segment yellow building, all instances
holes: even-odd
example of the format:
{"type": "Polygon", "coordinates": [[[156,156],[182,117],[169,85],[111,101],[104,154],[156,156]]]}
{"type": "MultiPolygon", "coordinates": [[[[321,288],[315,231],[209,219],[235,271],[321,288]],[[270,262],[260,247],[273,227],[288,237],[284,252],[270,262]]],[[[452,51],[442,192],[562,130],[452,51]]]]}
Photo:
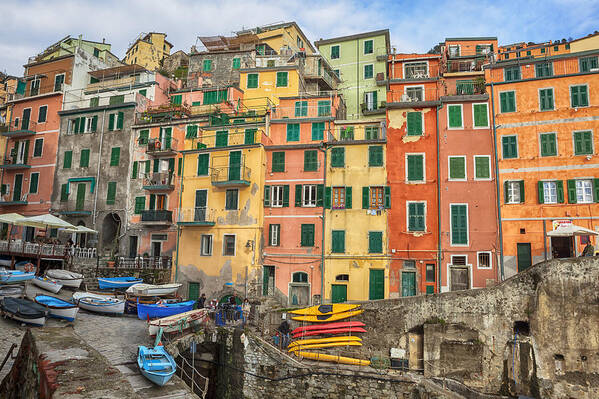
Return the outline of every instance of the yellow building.
{"type": "MultiPolygon", "coordinates": [[[[284,48],[289,48],[295,52],[300,51],[304,51],[308,54],[315,54],[316,50],[311,43],[306,37],[303,32],[295,22],[287,22],[289,23],[284,23],[259,27],[250,31],[256,34],[261,43],[265,44],[278,53],[284,48]]],[[[242,35],[244,31],[238,32],[238,36],[242,35]]]]}
{"type": "Polygon", "coordinates": [[[207,126],[200,126],[196,138],[187,138],[185,144],[180,208],[178,218],[179,235],[176,280],[186,285],[188,297],[196,297],[199,292],[206,293],[209,298],[220,298],[234,291],[238,295],[256,294],[262,279],[262,267],[261,260],[262,240],[264,176],[263,170],[266,161],[263,143],[266,137],[266,108],[247,108],[243,105],[244,112],[236,112],[231,115],[226,114],[211,115],[207,126]]]}
{"type": "Polygon", "coordinates": [[[135,64],[140,65],[149,70],[153,71],[160,68],[164,59],[169,56],[173,45],[166,40],[166,33],[151,32],[146,34],[140,34],[139,36],[128,49],[125,57],[123,61],[127,64],[135,64]]]}
{"type": "Polygon", "coordinates": [[[576,39],[569,43],[570,47],[570,53],[574,53],[591,50],[595,50],[599,48],[599,33],[593,33],[595,34],[590,34],[582,38],[576,39]]]}
{"type": "Polygon", "coordinates": [[[335,121],[335,140],[327,142],[328,150],[326,185],[326,197],[330,197],[330,209],[326,210],[325,229],[325,293],[324,302],[337,302],[388,298],[389,286],[389,263],[387,248],[387,216],[386,211],[390,206],[390,194],[387,179],[385,161],[386,134],[382,124],[376,121],[353,120],[349,121],[335,121]]]}
{"type": "Polygon", "coordinates": [[[244,92],[245,104],[252,107],[264,107],[270,104],[279,105],[279,97],[288,97],[297,95],[301,92],[304,92],[305,84],[303,76],[299,72],[298,67],[294,65],[281,66],[250,68],[240,70],[240,87],[244,92]]]}

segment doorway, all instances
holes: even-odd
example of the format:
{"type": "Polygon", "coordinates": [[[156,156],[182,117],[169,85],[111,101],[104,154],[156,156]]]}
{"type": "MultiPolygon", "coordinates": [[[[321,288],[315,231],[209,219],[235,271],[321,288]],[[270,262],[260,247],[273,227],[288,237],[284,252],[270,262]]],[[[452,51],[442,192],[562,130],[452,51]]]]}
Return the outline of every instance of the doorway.
{"type": "Polygon", "coordinates": [[[401,275],[402,292],[402,296],[406,297],[407,296],[416,296],[416,272],[402,272],[401,275]]]}
{"type": "Polygon", "coordinates": [[[151,256],[154,257],[160,257],[161,255],[161,250],[162,242],[158,241],[152,241],[151,246],[151,256]]]}
{"type": "Polygon", "coordinates": [[[343,284],[333,284],[332,287],[331,297],[332,303],[337,303],[346,302],[347,300],[347,285],[343,284]]]}
{"type": "Polygon", "coordinates": [[[289,288],[289,305],[310,305],[310,287],[308,279],[308,274],[304,272],[295,272],[292,276],[292,282],[289,288]]]}
{"type": "Polygon", "coordinates": [[[263,266],[263,296],[270,296],[274,295],[275,287],[275,266],[263,266]]]}
{"type": "Polygon", "coordinates": [[[522,272],[528,268],[532,265],[531,248],[531,243],[517,243],[517,260],[518,272],[522,272]]]}
{"type": "Polygon", "coordinates": [[[137,257],[138,253],[138,237],[136,236],[130,236],[129,239],[129,258],[133,258],[137,257]]]}
{"type": "Polygon", "coordinates": [[[241,179],[241,151],[234,151],[229,153],[229,166],[228,181],[236,181],[241,179]]]}
{"type": "Polygon", "coordinates": [[[119,247],[119,237],[121,224],[121,220],[117,213],[111,213],[106,215],[102,223],[102,244],[103,250],[111,251],[112,254],[117,254],[119,247]]]}
{"type": "Polygon", "coordinates": [[[206,188],[201,190],[196,190],[195,202],[194,221],[205,221],[206,219],[207,192],[206,188]]]}
{"type": "Polygon", "coordinates": [[[370,269],[369,290],[369,300],[373,300],[384,299],[384,290],[385,292],[384,283],[384,270],[376,269],[370,269]]]}
{"type": "Polygon", "coordinates": [[[466,267],[450,267],[450,291],[454,291],[465,290],[469,289],[469,269],[466,267]]]}
{"type": "Polygon", "coordinates": [[[574,241],[573,237],[551,237],[551,248],[552,258],[568,258],[574,256],[574,241]]]}

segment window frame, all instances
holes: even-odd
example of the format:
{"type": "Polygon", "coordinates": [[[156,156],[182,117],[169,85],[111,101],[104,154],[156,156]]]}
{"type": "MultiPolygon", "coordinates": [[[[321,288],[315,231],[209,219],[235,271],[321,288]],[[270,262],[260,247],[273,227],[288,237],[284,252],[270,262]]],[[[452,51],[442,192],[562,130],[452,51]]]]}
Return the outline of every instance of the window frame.
{"type": "Polygon", "coordinates": [[[44,138],[42,137],[38,138],[35,138],[33,141],[33,145],[32,158],[42,158],[43,156],[44,142],[44,138]],[[35,156],[36,142],[41,141],[41,150],[40,155],[35,156]]]}
{"type": "Polygon", "coordinates": [[[521,180],[507,180],[508,184],[508,188],[507,199],[506,204],[521,204],[522,202],[522,194],[520,189],[521,183],[520,185],[521,180]],[[515,190],[514,187],[517,187],[518,197],[517,201],[514,201],[514,198],[513,194],[515,190]]]}
{"type": "Polygon", "coordinates": [[[378,186],[368,186],[369,190],[368,191],[369,196],[368,199],[368,209],[373,210],[380,210],[385,209],[385,186],[376,185],[378,186]],[[377,200],[380,196],[377,194],[373,194],[374,190],[380,191],[381,195],[380,194],[381,202],[379,205],[377,200]],[[374,203],[373,201],[374,198],[374,203]]]}
{"type": "Polygon", "coordinates": [[[363,80],[374,79],[375,74],[374,71],[374,64],[372,63],[370,64],[364,64],[363,67],[363,72],[362,77],[363,75],[363,80]],[[368,77],[366,77],[367,67],[371,67],[372,69],[372,76],[368,77]]]}
{"type": "Polygon", "coordinates": [[[422,152],[420,153],[405,153],[405,180],[406,184],[425,184],[426,182],[426,153],[422,152]],[[423,176],[422,180],[409,180],[408,166],[408,162],[409,156],[414,156],[417,155],[421,155],[422,157],[422,166],[423,176]]]}
{"type": "Polygon", "coordinates": [[[470,246],[469,223],[469,203],[449,203],[450,209],[449,215],[450,227],[450,236],[449,234],[450,242],[450,246],[455,247],[466,247],[470,246]],[[454,206],[465,206],[466,212],[466,243],[459,243],[457,244],[453,243],[453,232],[452,215],[453,217],[452,208],[454,206]]]}
{"type": "Polygon", "coordinates": [[[516,90],[508,90],[504,91],[501,91],[497,94],[499,94],[499,113],[513,113],[518,112],[517,102],[516,95],[516,90]],[[501,106],[501,95],[505,93],[514,93],[514,106],[513,110],[508,111],[504,111],[501,106]]]}
{"type": "Polygon", "coordinates": [[[502,159],[518,159],[519,157],[519,147],[518,134],[511,134],[509,135],[502,135],[501,138],[501,151],[502,159]],[[516,153],[515,157],[505,157],[504,151],[503,140],[506,137],[516,137],[516,153]]]}
{"type": "Polygon", "coordinates": [[[213,234],[203,234],[201,235],[200,244],[200,256],[212,256],[213,252],[214,243],[213,234]],[[210,246],[209,251],[205,252],[204,249],[205,249],[204,242],[204,237],[209,237],[210,246]]]}
{"type": "Polygon", "coordinates": [[[408,111],[406,114],[406,136],[421,137],[425,135],[425,127],[424,112],[420,111],[408,111]],[[419,113],[421,118],[421,130],[420,134],[410,134],[409,124],[409,120],[408,115],[412,113],[419,113]]]}
{"type": "Polygon", "coordinates": [[[275,87],[289,87],[289,72],[287,71],[277,71],[276,74],[275,87]],[[279,74],[285,74],[286,78],[285,79],[285,85],[279,85],[279,74]]]}
{"type": "Polygon", "coordinates": [[[344,186],[332,186],[331,189],[331,209],[334,210],[339,210],[346,209],[346,187],[344,186]],[[336,190],[337,192],[338,190],[339,194],[337,197],[335,194],[336,190]],[[335,199],[339,197],[339,201],[336,203],[335,199]],[[342,207],[341,205],[341,201],[343,205],[342,207]]]}
{"type": "Polygon", "coordinates": [[[427,201],[417,200],[419,201],[413,200],[415,201],[407,201],[405,202],[406,206],[406,231],[410,233],[426,233],[427,231],[427,201]],[[422,230],[411,230],[410,227],[410,204],[422,204],[424,205],[423,210],[424,229],[422,230]]]}
{"type": "Polygon", "coordinates": [[[588,83],[585,83],[581,84],[573,84],[568,86],[570,101],[570,107],[576,109],[581,108],[585,108],[590,107],[590,100],[589,87],[588,83]],[[572,88],[574,87],[586,87],[587,103],[586,105],[579,105],[575,107],[572,103],[573,98],[572,93],[572,88]]]}
{"type": "Polygon", "coordinates": [[[407,75],[407,67],[417,64],[424,64],[426,65],[426,69],[425,74],[427,79],[428,78],[430,69],[428,60],[425,60],[421,61],[417,61],[407,62],[403,63],[402,68],[403,78],[406,79],[418,79],[420,78],[412,77],[408,78],[407,75]]]}
{"type": "Polygon", "coordinates": [[[273,208],[282,208],[284,203],[284,185],[273,185],[271,186],[270,187],[270,207],[273,208]],[[275,203],[275,192],[276,190],[278,192],[276,200],[280,202],[280,205],[276,204],[275,203]]]}
{"type": "MultiPolygon", "coordinates": [[[[576,196],[576,203],[579,204],[590,204],[594,202],[593,189],[593,178],[576,178],[578,179],[573,179],[575,180],[576,196]],[[579,194],[579,182],[581,183],[585,182],[590,184],[590,201],[584,201],[580,199],[579,194]]],[[[582,187],[583,191],[583,197],[581,198],[584,198],[584,191],[585,187],[582,187]]]]}
{"type": "Polygon", "coordinates": [[[572,152],[573,156],[591,156],[595,154],[595,150],[594,135],[593,129],[587,129],[583,130],[576,130],[572,131],[572,147],[573,151],[572,152]],[[586,132],[590,132],[591,134],[591,152],[589,153],[576,153],[576,141],[575,136],[576,138],[576,133],[583,133],[586,132]]]}
{"type": "Polygon", "coordinates": [[[230,188],[225,190],[225,210],[239,210],[239,189],[234,188],[230,188]],[[229,204],[229,194],[235,192],[236,194],[235,203],[235,207],[230,209],[229,204]]]}
{"type": "Polygon", "coordinates": [[[408,89],[421,89],[422,94],[420,100],[414,101],[415,102],[425,101],[426,97],[425,96],[426,91],[425,90],[425,86],[423,85],[406,85],[408,86],[404,86],[404,94],[412,99],[407,93],[408,89]]]}
{"type": "Polygon", "coordinates": [[[506,82],[516,82],[522,80],[522,73],[520,65],[516,65],[518,66],[508,66],[503,68],[503,81],[506,82]],[[516,79],[511,79],[509,80],[505,77],[507,77],[507,69],[515,70],[517,68],[518,70],[518,78],[516,79]]]}
{"type": "Polygon", "coordinates": [[[339,59],[340,57],[340,45],[332,45],[330,48],[330,59],[339,59]],[[336,47],[336,54],[334,54],[334,51],[333,51],[336,47]],[[334,56],[335,55],[337,56],[334,56]]]}
{"type": "Polygon", "coordinates": [[[301,139],[301,125],[298,123],[287,123],[286,126],[286,142],[299,142],[301,139]],[[294,130],[295,130],[295,126],[297,126],[297,138],[294,137],[293,136],[291,140],[290,137],[289,132],[290,126],[294,126],[294,130]]]}
{"type": "Polygon", "coordinates": [[[48,106],[47,104],[43,104],[38,107],[38,113],[37,124],[43,123],[47,123],[48,113],[48,106]],[[40,112],[42,108],[45,108],[44,120],[42,121],[40,121],[40,112]]]}
{"type": "Polygon", "coordinates": [[[538,62],[533,65],[535,65],[534,70],[535,68],[535,78],[544,78],[553,77],[554,75],[553,61],[544,61],[542,62],[538,62]],[[544,70],[538,67],[542,65],[549,65],[548,75],[544,75],[542,72],[540,77],[539,75],[539,71],[543,71],[544,70]]]}
{"type": "Polygon", "coordinates": [[[363,55],[375,54],[374,53],[374,41],[373,39],[363,40],[363,55]],[[366,43],[368,42],[372,43],[371,44],[370,52],[366,52],[366,43]]]}
{"type": "Polygon", "coordinates": [[[302,207],[308,207],[312,208],[317,206],[318,199],[317,192],[317,186],[319,185],[313,184],[303,184],[302,187],[302,207]],[[308,202],[306,202],[306,195],[308,195],[308,202]],[[313,196],[313,204],[311,203],[312,201],[312,194],[313,196]]]}
{"type": "Polygon", "coordinates": [[[487,270],[491,270],[493,267],[493,256],[492,251],[477,251],[477,269],[487,270]],[[489,256],[489,266],[481,266],[480,263],[480,255],[483,254],[488,254],[489,256]]]}
{"type": "Polygon", "coordinates": [[[544,112],[555,111],[555,91],[553,87],[545,87],[541,88],[538,88],[538,98],[539,106],[538,111],[540,112],[544,112]],[[552,106],[550,109],[542,109],[541,92],[546,90],[551,90],[552,106]]]}
{"type": "Polygon", "coordinates": [[[39,193],[40,179],[40,172],[31,172],[29,176],[29,183],[28,194],[37,194],[39,193]],[[30,191],[31,189],[32,176],[35,174],[37,174],[37,176],[36,191],[34,192],[30,191]]]}
{"type": "Polygon", "coordinates": [[[384,232],[379,230],[375,230],[377,231],[368,231],[368,253],[371,254],[380,254],[384,253],[384,232]],[[370,247],[371,238],[371,234],[375,233],[380,234],[380,244],[381,246],[380,251],[376,250],[372,250],[374,249],[370,247]]]}
{"type": "Polygon", "coordinates": [[[302,223],[300,226],[300,247],[307,247],[305,248],[313,247],[315,246],[316,236],[316,231],[315,224],[313,223],[302,223]],[[306,243],[305,246],[302,239],[303,239],[304,234],[304,226],[311,226],[312,230],[312,240],[311,244],[306,243]]]}
{"type": "Polygon", "coordinates": [[[223,233],[223,241],[222,256],[236,256],[236,245],[237,241],[236,238],[236,234],[229,233],[225,233],[224,235],[223,233]],[[226,252],[227,246],[227,237],[233,237],[233,254],[229,254],[226,252]]]}
{"type": "Polygon", "coordinates": [[[557,156],[559,155],[558,144],[557,136],[557,132],[542,132],[538,134],[539,155],[540,157],[544,158],[557,156]],[[547,136],[549,135],[553,135],[554,139],[555,147],[555,154],[547,155],[543,155],[542,136],[547,136]]]}
{"type": "Polygon", "coordinates": [[[257,73],[248,73],[246,76],[246,89],[255,89],[259,88],[260,85],[259,76],[261,74],[257,73]],[[256,77],[256,86],[254,87],[250,87],[249,83],[250,81],[250,75],[255,75],[256,77]]]}
{"type": "Polygon", "coordinates": [[[64,86],[66,83],[66,73],[62,72],[64,73],[56,74],[54,75],[53,90],[53,92],[58,92],[62,90],[63,90],[64,86]],[[58,75],[63,77],[62,82],[63,87],[62,87],[58,90],[56,90],[56,83],[58,75]]]}
{"type": "Polygon", "coordinates": [[[481,129],[489,129],[490,127],[489,108],[488,103],[484,102],[486,103],[472,103],[472,108],[471,106],[472,114],[472,127],[474,130],[481,129]],[[476,126],[475,114],[474,110],[476,105],[484,105],[486,108],[487,121],[487,125],[485,126],[476,126]]]}
{"type": "Polygon", "coordinates": [[[269,224],[268,233],[268,246],[280,246],[280,235],[281,225],[278,223],[271,223],[269,224]],[[274,233],[275,231],[276,229],[276,234],[274,233]]]}
{"type": "Polygon", "coordinates": [[[489,181],[493,180],[492,168],[491,161],[491,155],[479,154],[481,155],[474,155],[473,158],[473,179],[476,181],[489,181]],[[488,161],[488,165],[489,177],[487,178],[481,178],[477,177],[477,173],[476,159],[478,158],[486,158],[488,161]]]}
{"type": "Polygon", "coordinates": [[[344,230],[340,230],[332,229],[331,232],[331,250],[330,250],[332,254],[338,253],[341,254],[346,253],[346,248],[345,244],[346,240],[346,231],[344,230]],[[343,242],[342,246],[343,246],[342,251],[337,251],[334,249],[338,249],[340,248],[335,248],[334,241],[335,243],[335,237],[336,233],[338,234],[342,233],[343,237],[343,242]]]}
{"type": "Polygon", "coordinates": [[[464,119],[463,108],[463,104],[448,104],[447,107],[447,129],[450,130],[463,130],[464,128],[464,119]],[[459,107],[460,111],[460,126],[456,126],[454,127],[450,126],[450,108],[454,108],[455,107],[459,107]]]}
{"type": "Polygon", "coordinates": [[[467,181],[467,159],[466,155],[452,155],[448,156],[448,181],[467,181]],[[458,159],[459,158],[463,159],[464,163],[464,177],[462,178],[452,178],[451,175],[451,159],[452,159],[454,158],[458,159]]]}
{"type": "Polygon", "coordinates": [[[557,204],[559,203],[558,198],[557,180],[542,180],[543,192],[543,204],[557,204]],[[553,187],[553,191],[555,192],[555,200],[551,200],[551,186],[548,190],[545,186],[545,184],[551,185],[552,183],[553,187]],[[550,198],[549,202],[547,199],[547,195],[549,192],[550,198]]]}

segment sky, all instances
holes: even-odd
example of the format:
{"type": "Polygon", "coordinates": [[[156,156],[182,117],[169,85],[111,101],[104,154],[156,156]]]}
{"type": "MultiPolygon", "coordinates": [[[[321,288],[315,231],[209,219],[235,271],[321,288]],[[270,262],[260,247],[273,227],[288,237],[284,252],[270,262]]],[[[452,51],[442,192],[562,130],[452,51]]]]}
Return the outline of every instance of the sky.
{"type": "Polygon", "coordinates": [[[372,0],[367,2],[350,0],[226,0],[220,1],[188,0],[0,0],[0,71],[19,76],[23,76],[23,66],[29,57],[37,54],[53,43],[68,35],[75,37],[82,33],[84,39],[110,42],[114,54],[123,59],[128,46],[143,32],[157,31],[167,33],[167,40],[174,44],[174,51],[181,49],[188,52],[198,36],[229,35],[238,30],[279,22],[296,21],[311,41],[381,29],[390,29],[391,45],[399,52],[426,52],[447,37],[482,36],[498,36],[499,45],[525,41],[539,42],[567,38],[579,38],[599,29],[599,0],[547,0],[543,2],[522,0],[453,0],[372,0]]]}

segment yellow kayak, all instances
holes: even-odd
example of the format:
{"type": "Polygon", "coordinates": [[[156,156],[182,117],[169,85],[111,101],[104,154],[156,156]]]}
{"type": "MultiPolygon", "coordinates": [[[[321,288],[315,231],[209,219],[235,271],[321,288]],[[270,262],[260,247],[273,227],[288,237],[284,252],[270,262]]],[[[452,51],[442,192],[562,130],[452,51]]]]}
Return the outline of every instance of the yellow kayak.
{"type": "Polygon", "coordinates": [[[355,304],[329,304],[325,305],[321,305],[295,310],[288,312],[297,315],[323,315],[340,313],[352,310],[357,308],[361,305],[355,304]]]}
{"type": "Polygon", "coordinates": [[[365,360],[347,357],[326,354],[313,352],[295,351],[296,356],[318,361],[322,361],[353,365],[367,366],[371,364],[369,360],[365,360]]]}
{"type": "Polygon", "coordinates": [[[364,311],[360,309],[361,310],[355,310],[339,313],[330,314],[324,315],[308,315],[292,317],[292,319],[297,321],[314,322],[327,322],[345,319],[351,317],[361,314],[364,311]]]}
{"type": "Polygon", "coordinates": [[[355,336],[340,336],[338,337],[321,338],[311,339],[303,339],[294,341],[289,344],[289,348],[296,345],[303,345],[312,344],[325,343],[341,341],[355,341],[360,342],[363,340],[359,337],[355,336]]]}
{"type": "Polygon", "coordinates": [[[340,346],[362,346],[362,342],[352,341],[340,341],[338,342],[334,342],[317,344],[303,345],[297,345],[293,346],[288,349],[289,352],[306,349],[313,349],[326,348],[340,346]]]}

